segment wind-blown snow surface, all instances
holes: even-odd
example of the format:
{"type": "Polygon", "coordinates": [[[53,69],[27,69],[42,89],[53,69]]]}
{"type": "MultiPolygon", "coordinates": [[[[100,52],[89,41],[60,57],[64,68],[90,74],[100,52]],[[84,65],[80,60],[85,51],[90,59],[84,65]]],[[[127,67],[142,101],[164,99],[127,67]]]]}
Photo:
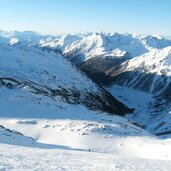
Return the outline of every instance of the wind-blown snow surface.
{"type": "MultiPolygon", "coordinates": [[[[95,131],[97,133],[96,137],[90,134],[84,135],[84,138],[79,135],[73,137],[72,133],[68,134],[70,129],[65,120],[61,120],[60,123],[63,129],[61,129],[61,133],[65,134],[66,139],[74,144],[75,148],[68,144],[68,146],[59,145],[59,141],[64,140],[57,130],[54,130],[53,138],[58,139],[58,145],[56,146],[48,145],[37,143],[35,141],[16,132],[8,130],[3,127],[0,128],[0,170],[71,170],[83,170],[87,171],[92,170],[115,170],[121,171],[125,170],[129,171],[140,170],[144,171],[159,170],[169,171],[171,166],[170,162],[171,158],[171,152],[167,149],[171,149],[171,145],[170,141],[163,141],[148,137],[131,137],[133,136],[125,137],[115,136],[113,132],[110,136],[103,136],[102,133],[95,131]],[[14,145],[8,145],[10,144],[16,144],[14,145]],[[25,146],[27,147],[20,147],[25,146]]],[[[46,121],[45,129],[47,129],[45,137],[51,142],[52,133],[51,135],[49,130],[58,126],[46,121]]],[[[31,120],[19,120],[18,124],[24,125],[35,125],[41,121],[31,120]]],[[[24,132],[31,130],[38,131],[40,135],[42,131],[40,128],[40,123],[37,128],[32,126],[25,128],[24,132]]],[[[72,132],[78,132],[74,129],[79,127],[79,123],[71,124],[72,128],[72,132]]],[[[118,125],[120,121],[124,121],[124,119],[111,117],[116,121],[118,125]]],[[[121,132],[117,131],[120,135],[123,131],[123,124],[121,127],[121,132]]],[[[106,126],[106,132],[110,132],[107,128],[106,126]]],[[[14,124],[14,120],[9,124],[14,124]]],[[[79,130],[83,131],[85,127],[79,130]]],[[[83,123],[87,123],[86,119],[83,123]]],[[[90,127],[93,127],[92,122],[90,127]]]]}
{"type": "MultiPolygon", "coordinates": [[[[59,171],[67,170],[72,171],[70,170],[78,171],[82,170],[83,171],[92,171],[96,170],[101,171],[141,171],[169,171],[171,167],[170,161],[158,160],[143,159],[135,158],[131,158],[128,156],[123,156],[115,154],[109,154],[99,153],[80,151],[72,151],[60,149],[53,150],[29,148],[18,147],[14,146],[4,145],[0,145],[0,170],[4,171],[5,170],[35,170],[40,171],[49,170],[54,171],[58,170],[59,171]]],[[[167,156],[164,157],[167,158],[167,156]]]]}

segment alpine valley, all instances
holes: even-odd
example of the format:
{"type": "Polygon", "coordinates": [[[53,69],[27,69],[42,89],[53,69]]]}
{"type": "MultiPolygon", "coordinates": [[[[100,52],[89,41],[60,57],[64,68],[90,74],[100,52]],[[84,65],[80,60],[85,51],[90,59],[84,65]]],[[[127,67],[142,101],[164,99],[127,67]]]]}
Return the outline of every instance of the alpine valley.
{"type": "Polygon", "coordinates": [[[99,33],[70,34],[62,36],[42,35],[38,33],[30,31],[21,32],[15,31],[1,31],[0,32],[0,170],[51,170],[144,170],[168,170],[171,166],[171,88],[171,39],[155,35],[142,36],[137,34],[99,33]]]}

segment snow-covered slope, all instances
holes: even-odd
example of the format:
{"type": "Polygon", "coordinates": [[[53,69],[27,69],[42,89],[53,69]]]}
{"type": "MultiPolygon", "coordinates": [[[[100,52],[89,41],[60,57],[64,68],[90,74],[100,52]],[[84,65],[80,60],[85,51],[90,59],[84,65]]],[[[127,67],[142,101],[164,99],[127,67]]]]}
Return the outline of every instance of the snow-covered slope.
{"type": "Polygon", "coordinates": [[[26,146],[33,147],[37,145],[35,144],[37,144],[35,140],[29,137],[26,137],[21,134],[21,133],[7,129],[4,127],[0,125],[0,144],[17,145],[22,146],[26,146]]]}
{"type": "Polygon", "coordinates": [[[96,170],[101,171],[147,171],[169,171],[171,167],[170,158],[170,151],[168,150],[170,147],[169,142],[158,143],[154,141],[150,141],[148,138],[146,141],[138,141],[133,139],[129,141],[130,148],[132,145],[131,151],[127,154],[122,153],[122,149],[124,149],[124,146],[120,146],[120,154],[116,151],[112,154],[82,151],[59,149],[46,149],[30,148],[26,148],[17,146],[1,145],[0,143],[0,170],[37,170],[46,171],[46,170],[57,171],[55,170],[62,171],[64,170],[69,171],[73,170],[76,171],[92,171],[96,170]],[[142,156],[145,155],[145,158],[138,157],[138,153],[142,156]],[[134,154],[134,157],[129,156],[134,154]]]}
{"type": "MultiPolygon", "coordinates": [[[[124,118],[116,116],[110,116],[105,113],[99,113],[82,108],[79,106],[72,108],[72,106],[66,106],[68,107],[66,111],[63,108],[63,111],[56,108],[55,114],[52,119],[52,113],[49,112],[46,118],[39,114],[37,118],[31,115],[29,118],[16,116],[12,118],[1,118],[0,123],[1,124],[8,128],[17,130],[21,132],[25,135],[32,137],[39,142],[44,143],[53,144],[62,146],[69,147],[76,149],[86,149],[84,150],[90,149],[94,151],[103,152],[113,152],[115,148],[113,145],[118,138],[130,137],[135,136],[135,137],[152,136],[141,128],[124,118]]],[[[33,112],[29,111],[30,116],[33,112]]]]}
{"type": "Polygon", "coordinates": [[[109,87],[108,88],[109,93],[110,92],[121,101],[126,104],[130,107],[134,107],[136,109],[134,113],[126,116],[126,117],[140,125],[148,132],[150,132],[153,134],[155,134],[161,138],[166,138],[166,139],[171,137],[171,127],[170,116],[171,106],[170,102],[166,103],[166,101],[161,98],[155,97],[154,95],[140,91],[134,90],[136,89],[126,87],[124,86],[113,85],[109,87]],[[161,104],[156,106],[156,104],[162,103],[160,102],[163,102],[161,106],[161,104]]]}
{"type": "MultiPolygon", "coordinates": [[[[19,105],[28,97],[28,99],[35,101],[35,103],[46,103],[50,100],[59,107],[63,107],[59,104],[63,101],[72,104],[81,104],[88,107],[92,109],[96,109],[103,110],[108,112],[122,115],[123,114],[131,111],[119,102],[103,89],[99,87],[90,80],[83,74],[72,65],[68,60],[64,58],[60,55],[50,51],[39,49],[32,47],[27,47],[23,48],[1,44],[0,47],[1,62],[0,65],[0,76],[1,94],[1,98],[7,97],[11,104],[10,110],[17,107],[16,104],[19,105]],[[11,96],[13,98],[8,98],[11,96]],[[14,107],[11,105],[14,104],[14,107]]],[[[4,105],[0,108],[7,108],[7,103],[4,102],[4,105]]],[[[5,112],[9,114],[12,112],[5,112]]]]}
{"type": "MultiPolygon", "coordinates": [[[[131,89],[126,91],[132,91],[131,95],[137,93],[132,90],[137,90],[142,91],[149,94],[149,96],[153,96],[153,100],[147,103],[145,109],[141,108],[142,111],[140,111],[133,116],[134,121],[143,125],[147,127],[145,128],[156,134],[159,135],[169,136],[171,128],[170,118],[171,104],[171,61],[170,63],[171,55],[171,47],[167,47],[162,49],[154,50],[141,56],[135,58],[122,63],[118,69],[111,70],[109,73],[113,85],[109,86],[110,91],[116,96],[114,89],[117,87],[113,84],[121,85],[120,86],[129,88],[131,89]],[[139,119],[143,117],[145,119],[139,119]]],[[[131,96],[126,97],[129,99],[131,96]]],[[[134,96],[135,100],[136,98],[135,94],[134,96]]],[[[144,100],[140,98],[142,101],[144,100]]]]}
{"type": "Polygon", "coordinates": [[[171,100],[171,92],[169,91],[171,87],[171,78],[170,80],[171,74],[171,46],[163,49],[153,50],[150,52],[122,63],[117,71],[112,71],[111,69],[111,74],[110,72],[111,77],[115,77],[113,81],[119,84],[136,89],[144,91],[151,93],[155,95],[161,95],[164,99],[171,100]]]}

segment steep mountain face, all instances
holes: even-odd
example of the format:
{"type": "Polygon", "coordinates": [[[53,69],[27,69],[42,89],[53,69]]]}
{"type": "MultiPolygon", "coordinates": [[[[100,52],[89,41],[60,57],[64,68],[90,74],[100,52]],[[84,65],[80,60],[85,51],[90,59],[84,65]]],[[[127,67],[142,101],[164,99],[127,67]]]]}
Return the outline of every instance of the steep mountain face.
{"type": "Polygon", "coordinates": [[[100,110],[108,112],[114,114],[123,115],[132,111],[132,110],[128,108],[118,101],[106,91],[102,88],[99,87],[90,80],[83,74],[72,65],[68,60],[64,58],[60,55],[53,52],[35,48],[33,47],[27,47],[23,48],[1,44],[0,47],[1,60],[0,67],[0,81],[1,95],[0,97],[4,102],[0,110],[2,113],[9,110],[11,111],[19,106],[24,99],[35,101],[35,103],[48,103],[49,99],[51,101],[60,107],[59,103],[62,101],[72,104],[80,104],[94,110],[100,110]],[[8,102],[13,104],[8,110],[8,102]],[[19,100],[14,100],[15,98],[19,100]]]}
{"type": "Polygon", "coordinates": [[[170,80],[171,72],[171,46],[163,49],[154,50],[141,56],[134,58],[125,62],[121,64],[118,70],[112,70],[112,68],[109,72],[109,74],[113,79],[113,83],[116,83],[125,86],[133,88],[138,90],[145,91],[152,94],[156,95],[161,95],[164,99],[169,100],[171,100],[171,95],[169,90],[171,87],[171,78],[170,80]]]}
{"type": "MultiPolygon", "coordinates": [[[[108,86],[111,87],[115,84],[119,85],[123,87],[127,87],[136,90],[142,91],[147,93],[153,95],[154,101],[152,101],[147,105],[148,110],[145,112],[149,115],[147,118],[148,121],[145,126],[152,132],[158,135],[165,135],[170,134],[171,126],[170,122],[171,100],[171,46],[168,47],[163,49],[153,50],[150,52],[122,63],[118,69],[112,69],[109,71],[110,79],[112,82],[112,84],[108,86]]],[[[138,116],[135,116],[134,120],[137,120],[138,116]]],[[[142,124],[139,120],[138,122],[142,124]]]]}

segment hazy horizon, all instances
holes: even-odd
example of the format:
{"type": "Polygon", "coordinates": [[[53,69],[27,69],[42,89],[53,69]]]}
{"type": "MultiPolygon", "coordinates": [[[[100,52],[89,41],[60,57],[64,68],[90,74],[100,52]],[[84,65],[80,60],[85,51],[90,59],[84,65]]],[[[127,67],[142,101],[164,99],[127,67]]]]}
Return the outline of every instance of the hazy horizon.
{"type": "Polygon", "coordinates": [[[136,33],[144,35],[148,35],[152,34],[156,35],[169,36],[171,35],[171,22],[169,18],[170,14],[169,14],[171,3],[169,0],[165,0],[164,2],[160,1],[150,0],[152,1],[144,0],[143,1],[129,0],[125,1],[121,0],[108,0],[108,2],[101,0],[89,0],[85,1],[75,0],[69,1],[65,0],[61,1],[51,0],[52,1],[31,0],[27,1],[19,0],[0,0],[0,22],[2,30],[13,30],[20,31],[29,30],[38,32],[42,34],[50,34],[55,35],[60,34],[70,34],[86,32],[100,32],[102,31],[107,32],[130,33],[136,33]]]}

